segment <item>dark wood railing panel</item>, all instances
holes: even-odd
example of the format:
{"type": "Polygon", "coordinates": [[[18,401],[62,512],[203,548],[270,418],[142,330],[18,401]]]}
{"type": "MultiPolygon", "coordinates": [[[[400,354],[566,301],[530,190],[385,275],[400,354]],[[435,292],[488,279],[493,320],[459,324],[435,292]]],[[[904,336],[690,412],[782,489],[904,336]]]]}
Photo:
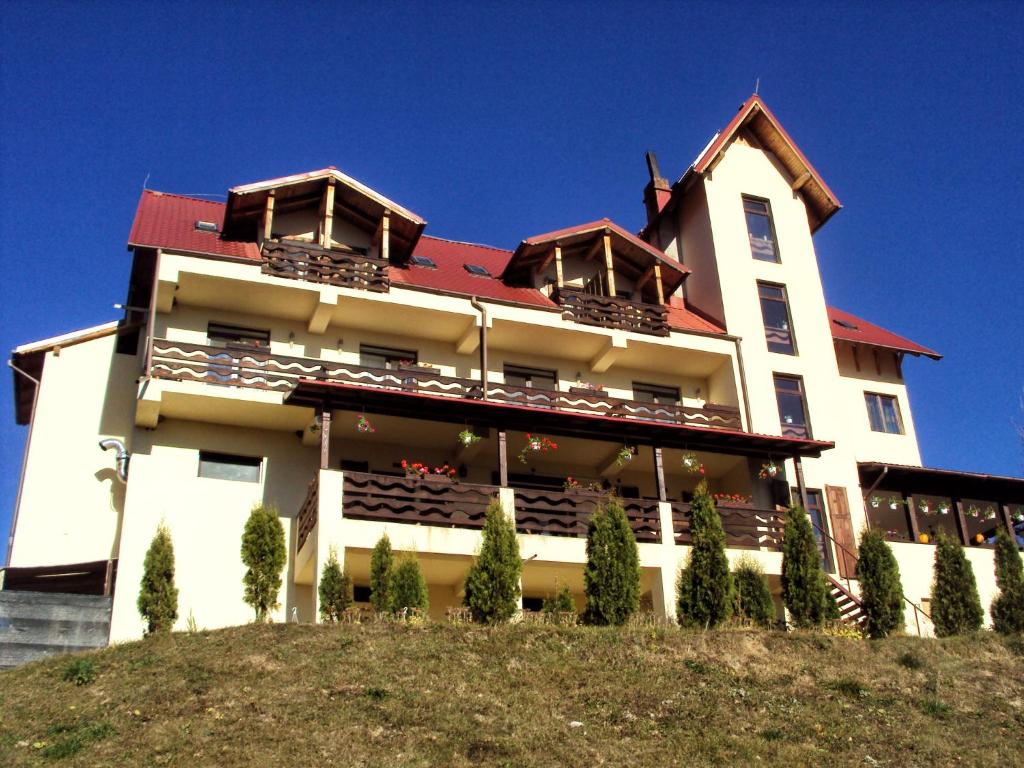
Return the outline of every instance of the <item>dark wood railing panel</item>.
{"type": "Polygon", "coordinates": [[[297,545],[296,552],[300,552],[309,535],[317,524],[318,518],[319,496],[319,477],[318,475],[310,482],[305,499],[299,511],[297,518],[297,545]]]}
{"type": "MultiPolygon", "coordinates": [[[[378,369],[352,364],[276,355],[262,349],[217,347],[155,338],[150,372],[153,377],[204,381],[209,383],[252,387],[282,391],[290,388],[298,378],[308,378],[469,399],[481,399],[481,384],[475,380],[444,376],[429,368],[378,369]]],[[[496,383],[488,383],[488,398],[495,401],[570,412],[738,430],[742,428],[738,409],[723,405],[688,406],[612,398],[606,395],[540,389],[496,383]]]]}
{"type": "Polygon", "coordinates": [[[389,291],[388,261],[362,254],[346,252],[303,244],[268,241],[263,245],[262,272],[275,277],[300,280],[378,292],[389,291]]]}
{"type": "Polygon", "coordinates": [[[498,491],[497,487],[456,482],[443,478],[394,477],[364,473],[345,472],[343,478],[343,513],[346,518],[440,526],[472,528],[483,528],[487,506],[498,491]]]}
{"type": "MultiPolygon", "coordinates": [[[[558,492],[515,489],[516,528],[519,532],[536,534],[582,538],[586,537],[589,523],[598,506],[606,501],[606,495],[597,492],[577,491],[558,492]]],[[[647,500],[622,500],[631,527],[638,542],[660,542],[661,530],[658,502],[647,500]]]]}
{"type": "MultiPolygon", "coordinates": [[[[727,547],[781,549],[784,526],[784,515],[773,510],[757,508],[745,505],[718,505],[717,508],[726,537],[727,547]]],[[[672,507],[672,515],[675,540],[677,544],[690,544],[690,503],[673,502],[672,507]]]]}
{"type": "Polygon", "coordinates": [[[661,305],[641,303],[615,297],[599,296],[564,287],[558,290],[557,299],[563,310],[563,317],[583,324],[636,332],[666,337],[670,332],[667,307],[661,305]]]}

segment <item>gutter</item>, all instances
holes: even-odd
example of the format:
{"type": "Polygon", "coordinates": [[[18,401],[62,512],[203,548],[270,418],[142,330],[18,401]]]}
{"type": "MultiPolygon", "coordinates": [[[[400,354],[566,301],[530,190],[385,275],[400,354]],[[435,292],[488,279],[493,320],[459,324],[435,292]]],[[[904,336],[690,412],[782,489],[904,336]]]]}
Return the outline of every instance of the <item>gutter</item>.
{"type": "Polygon", "coordinates": [[[470,303],[480,314],[481,323],[480,330],[480,370],[482,397],[483,401],[488,399],[488,363],[487,340],[487,312],[486,307],[479,302],[475,295],[470,298],[470,303]]]}
{"type": "Polygon", "coordinates": [[[750,405],[742,351],[742,339],[735,336],[734,340],[736,348],[741,390],[744,408],[744,415],[748,431],[752,431],[752,427],[750,419],[750,405]]]}

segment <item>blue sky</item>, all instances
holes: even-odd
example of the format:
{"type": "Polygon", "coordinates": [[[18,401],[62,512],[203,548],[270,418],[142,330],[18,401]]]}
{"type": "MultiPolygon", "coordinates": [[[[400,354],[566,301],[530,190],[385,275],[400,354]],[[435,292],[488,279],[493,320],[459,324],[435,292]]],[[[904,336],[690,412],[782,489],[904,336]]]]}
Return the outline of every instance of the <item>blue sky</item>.
{"type": "MultiPolygon", "coordinates": [[[[1024,17],[1020,3],[791,4],[557,3],[136,4],[7,2],[0,9],[0,223],[8,264],[0,298],[0,345],[5,348],[116,318],[112,305],[124,300],[130,261],[124,245],[144,179],[150,188],[186,194],[223,194],[229,186],[332,164],[428,218],[430,234],[510,247],[526,236],[607,215],[633,231],[643,225],[644,151],[656,150],[664,175],[677,179],[713,133],[723,127],[760,78],[760,93],[845,206],[815,237],[828,301],[939,350],[944,361],[909,360],[906,370],[923,457],[928,465],[1021,476],[1024,456],[1015,432],[1024,380],[1022,192],[1024,157],[1014,132],[1024,121],[1019,91],[1024,75],[1018,40],[1024,17]]],[[[6,533],[16,493],[25,429],[14,424],[11,380],[0,388],[0,530],[6,533]]]]}

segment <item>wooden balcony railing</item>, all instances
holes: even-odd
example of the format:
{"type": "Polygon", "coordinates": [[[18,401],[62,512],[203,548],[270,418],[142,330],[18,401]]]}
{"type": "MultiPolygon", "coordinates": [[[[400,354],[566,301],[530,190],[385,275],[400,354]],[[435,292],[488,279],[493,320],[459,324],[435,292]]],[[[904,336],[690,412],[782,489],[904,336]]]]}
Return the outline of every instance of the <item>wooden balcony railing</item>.
{"type": "Polygon", "coordinates": [[[590,325],[661,336],[669,336],[668,309],[663,305],[641,303],[615,297],[599,296],[568,288],[562,287],[557,291],[557,299],[563,310],[563,317],[585,325],[590,325]]]}
{"type": "Polygon", "coordinates": [[[389,292],[388,261],[362,254],[321,248],[310,244],[278,241],[266,241],[263,246],[262,263],[262,272],[271,276],[326,284],[335,286],[379,292],[389,292]]]}
{"type": "Polygon", "coordinates": [[[462,483],[443,478],[396,477],[345,471],[343,478],[343,513],[346,518],[438,526],[481,529],[484,524],[486,509],[491,500],[498,492],[498,487],[462,483]]]}
{"type": "MultiPolygon", "coordinates": [[[[560,492],[515,489],[515,510],[517,532],[583,538],[587,535],[588,524],[598,505],[604,502],[606,497],[598,492],[574,491],[560,492]]],[[[661,535],[660,517],[657,501],[629,499],[622,502],[637,542],[659,542],[661,535]]]]}
{"type": "Polygon", "coordinates": [[[309,535],[317,524],[319,500],[318,476],[314,476],[308,487],[307,494],[297,516],[297,545],[296,552],[301,551],[309,535]]]}
{"type": "MultiPolygon", "coordinates": [[[[781,549],[784,529],[784,515],[773,510],[756,508],[748,505],[729,505],[719,504],[717,508],[726,537],[726,546],[738,548],[758,548],[781,549]]],[[[690,529],[690,503],[675,502],[671,505],[675,540],[677,544],[691,544],[690,529]]]]}
{"type": "MultiPolygon", "coordinates": [[[[440,375],[430,368],[414,367],[391,370],[370,368],[353,364],[274,355],[262,349],[216,347],[155,339],[151,361],[151,375],[155,377],[286,391],[300,378],[306,378],[468,399],[481,399],[482,391],[479,381],[440,375]]],[[[603,395],[538,389],[489,382],[488,399],[560,411],[737,430],[742,428],[738,409],[720,405],[692,406],[654,403],[608,397],[603,395]]]]}

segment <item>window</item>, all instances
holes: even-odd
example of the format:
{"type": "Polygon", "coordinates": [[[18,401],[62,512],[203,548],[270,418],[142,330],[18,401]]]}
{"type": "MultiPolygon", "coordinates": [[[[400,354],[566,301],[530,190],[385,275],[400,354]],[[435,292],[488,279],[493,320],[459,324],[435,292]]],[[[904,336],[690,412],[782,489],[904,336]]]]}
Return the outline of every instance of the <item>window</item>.
{"type": "Polygon", "coordinates": [[[774,382],[782,431],[784,437],[810,438],[811,434],[801,377],[797,377],[774,374],[774,382]]]}
{"type": "Polygon", "coordinates": [[[744,196],[743,203],[752,257],[764,261],[779,262],[778,252],[770,208],[768,201],[744,196]]]}
{"type": "MultiPolygon", "coordinates": [[[[833,559],[830,543],[826,536],[829,532],[823,501],[822,491],[815,489],[807,489],[807,512],[817,544],[823,568],[827,573],[835,573],[836,569],[833,559]]],[[[791,490],[792,498],[799,498],[799,489],[794,486],[791,490]]]]}
{"type": "Polygon", "coordinates": [[[411,259],[412,264],[418,266],[432,269],[436,269],[436,263],[428,257],[419,255],[414,255],[411,259]]]}
{"type": "Polygon", "coordinates": [[[463,265],[466,271],[474,275],[484,277],[490,277],[490,274],[488,270],[482,266],[474,264],[469,264],[467,263],[463,265]]]}
{"type": "Polygon", "coordinates": [[[199,461],[198,476],[206,478],[258,483],[260,479],[260,473],[262,461],[262,457],[250,457],[205,451],[199,451],[199,461]]]}
{"type": "Polygon", "coordinates": [[[505,365],[503,371],[506,384],[523,387],[550,390],[557,390],[557,374],[554,370],[537,369],[512,365],[505,365]]]}
{"type": "Polygon", "coordinates": [[[270,342],[270,334],[268,330],[264,330],[218,323],[208,323],[208,343],[212,346],[231,348],[255,348],[268,347],[270,342]]]}
{"type": "Polygon", "coordinates": [[[634,400],[641,402],[669,405],[674,405],[678,403],[680,399],[680,392],[679,388],[660,385],[637,382],[633,382],[632,388],[634,400]]]}
{"type": "Polygon", "coordinates": [[[899,408],[896,397],[887,395],[865,392],[865,399],[871,428],[873,431],[896,434],[904,434],[899,408]]]}
{"type": "Polygon", "coordinates": [[[418,355],[416,351],[381,347],[366,345],[360,345],[360,365],[365,367],[392,370],[396,369],[401,365],[412,365],[418,362],[418,355]]]}
{"type": "Polygon", "coordinates": [[[772,352],[795,355],[796,349],[785,286],[758,282],[758,291],[768,349],[772,352]]]}

